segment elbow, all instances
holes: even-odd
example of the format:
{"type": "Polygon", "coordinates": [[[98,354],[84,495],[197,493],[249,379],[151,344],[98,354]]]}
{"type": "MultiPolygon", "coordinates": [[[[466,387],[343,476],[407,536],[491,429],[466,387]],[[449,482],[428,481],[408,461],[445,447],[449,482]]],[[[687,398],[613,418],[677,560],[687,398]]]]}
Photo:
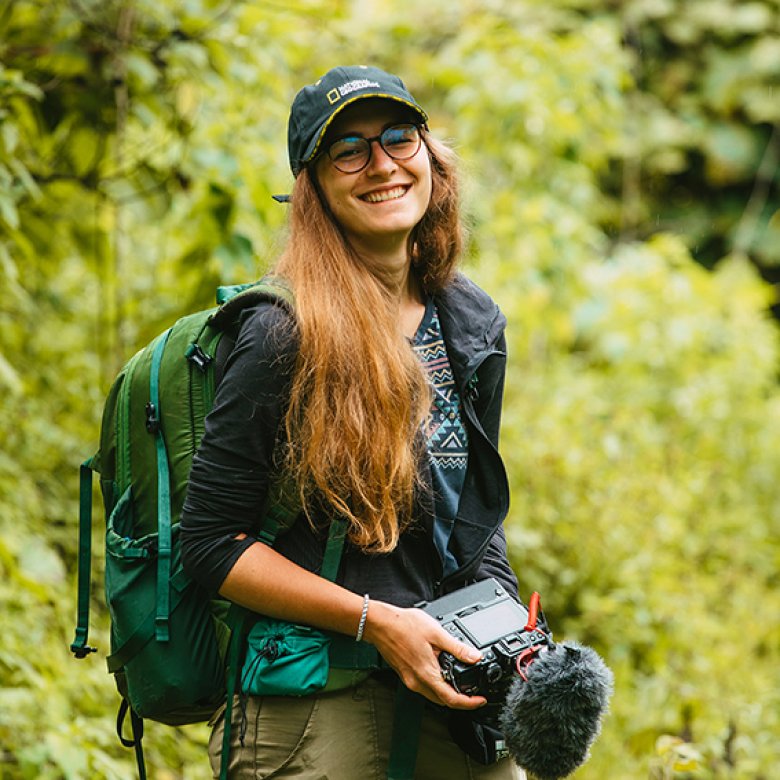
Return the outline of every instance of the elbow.
{"type": "Polygon", "coordinates": [[[191,534],[187,529],[183,521],[179,529],[179,544],[182,567],[185,573],[190,579],[197,580],[197,571],[195,545],[191,534]]]}
{"type": "Polygon", "coordinates": [[[208,542],[198,530],[198,525],[188,514],[186,505],[182,513],[179,528],[179,545],[182,567],[186,575],[191,579],[207,586],[203,575],[207,568],[205,558],[209,547],[208,542]]]}

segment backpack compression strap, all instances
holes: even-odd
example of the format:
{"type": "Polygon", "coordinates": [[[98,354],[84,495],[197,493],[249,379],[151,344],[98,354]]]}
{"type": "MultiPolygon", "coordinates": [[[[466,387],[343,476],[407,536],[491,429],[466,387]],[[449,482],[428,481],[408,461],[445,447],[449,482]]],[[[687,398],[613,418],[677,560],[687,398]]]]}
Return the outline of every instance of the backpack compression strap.
{"type": "Polygon", "coordinates": [[[78,594],[77,623],[74,640],[70,647],[71,652],[78,658],[84,658],[98,649],[87,645],[89,625],[91,570],[92,496],[92,467],[93,459],[91,458],[81,465],[80,470],[79,529],[78,582],[78,594]]]}
{"type": "Polygon", "coordinates": [[[150,400],[146,408],[146,425],[148,432],[154,435],[157,458],[158,494],[158,522],[157,605],[155,623],[155,637],[158,642],[169,642],[170,592],[171,552],[171,504],[170,477],[168,457],[160,423],[159,377],[164,349],[171,331],[169,328],[158,339],[153,352],[150,375],[150,400]]]}
{"type": "Polygon", "coordinates": [[[108,670],[113,673],[119,670],[143,648],[153,635],[156,641],[167,642],[170,638],[169,622],[171,613],[183,598],[189,579],[181,570],[175,577],[171,578],[172,537],[170,475],[168,455],[160,424],[161,416],[159,376],[163,353],[170,333],[170,329],[159,336],[153,351],[150,370],[149,401],[146,406],[146,427],[148,432],[154,436],[156,453],[158,494],[157,499],[158,532],[157,541],[157,581],[155,609],[142,620],[131,636],[107,658],[108,670]]]}

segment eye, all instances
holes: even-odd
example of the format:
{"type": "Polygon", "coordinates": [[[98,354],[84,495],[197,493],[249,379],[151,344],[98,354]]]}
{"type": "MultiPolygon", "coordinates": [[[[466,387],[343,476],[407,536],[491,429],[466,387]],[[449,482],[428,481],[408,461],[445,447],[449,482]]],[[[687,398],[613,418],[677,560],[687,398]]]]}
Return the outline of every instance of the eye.
{"type": "Polygon", "coordinates": [[[395,149],[402,149],[406,147],[417,143],[418,134],[418,130],[415,125],[407,124],[402,125],[398,125],[387,128],[382,134],[382,140],[383,146],[395,149]]]}
{"type": "Polygon", "coordinates": [[[345,137],[334,142],[329,149],[329,156],[334,161],[348,160],[359,156],[365,153],[366,147],[366,143],[365,139],[358,137],[345,137]]]}

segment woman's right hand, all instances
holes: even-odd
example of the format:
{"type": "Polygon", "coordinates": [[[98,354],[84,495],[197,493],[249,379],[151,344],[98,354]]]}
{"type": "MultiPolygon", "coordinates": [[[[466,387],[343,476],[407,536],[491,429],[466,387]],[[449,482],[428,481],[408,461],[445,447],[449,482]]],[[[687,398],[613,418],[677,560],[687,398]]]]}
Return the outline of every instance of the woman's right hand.
{"type": "Polygon", "coordinates": [[[459,693],[444,680],[438,660],[440,653],[444,651],[467,663],[474,663],[480,660],[482,654],[448,634],[434,618],[419,609],[398,607],[379,601],[371,600],[369,604],[364,634],[364,639],[374,645],[387,663],[395,670],[407,688],[420,694],[434,703],[456,709],[475,709],[484,705],[487,700],[481,696],[469,696],[459,693]]]}

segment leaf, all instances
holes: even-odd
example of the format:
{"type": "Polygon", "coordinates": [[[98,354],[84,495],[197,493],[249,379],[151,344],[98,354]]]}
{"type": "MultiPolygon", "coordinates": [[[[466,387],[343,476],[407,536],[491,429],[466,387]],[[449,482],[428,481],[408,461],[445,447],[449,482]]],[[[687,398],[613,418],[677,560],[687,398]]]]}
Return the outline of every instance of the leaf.
{"type": "Polygon", "coordinates": [[[11,159],[8,166],[20,181],[22,185],[35,200],[40,199],[42,194],[37,182],[33,178],[27,168],[19,160],[11,159]]]}
{"type": "Polygon", "coordinates": [[[148,56],[137,52],[130,51],[125,54],[123,58],[123,62],[127,69],[129,77],[137,90],[142,91],[146,91],[154,88],[160,77],[160,73],[148,56]]]}
{"type": "Polygon", "coordinates": [[[65,567],[60,557],[45,542],[38,540],[35,545],[26,545],[19,554],[19,565],[21,575],[36,583],[53,585],[65,582],[65,567]]]}
{"type": "Polygon", "coordinates": [[[19,217],[15,202],[6,191],[0,190],[0,216],[10,228],[15,229],[19,228],[19,217]]]}
{"type": "Polygon", "coordinates": [[[99,161],[100,139],[97,133],[90,127],[79,125],[68,136],[66,145],[68,155],[73,165],[75,174],[82,177],[91,172],[99,161]]]}
{"type": "Polygon", "coordinates": [[[18,396],[21,394],[23,386],[21,378],[18,373],[8,361],[1,352],[0,354],[0,384],[6,391],[18,396]]]}
{"type": "Polygon", "coordinates": [[[757,167],[762,151],[758,134],[743,126],[735,123],[719,123],[709,128],[708,132],[703,144],[707,154],[707,172],[710,179],[720,185],[740,180],[757,167]]]}

